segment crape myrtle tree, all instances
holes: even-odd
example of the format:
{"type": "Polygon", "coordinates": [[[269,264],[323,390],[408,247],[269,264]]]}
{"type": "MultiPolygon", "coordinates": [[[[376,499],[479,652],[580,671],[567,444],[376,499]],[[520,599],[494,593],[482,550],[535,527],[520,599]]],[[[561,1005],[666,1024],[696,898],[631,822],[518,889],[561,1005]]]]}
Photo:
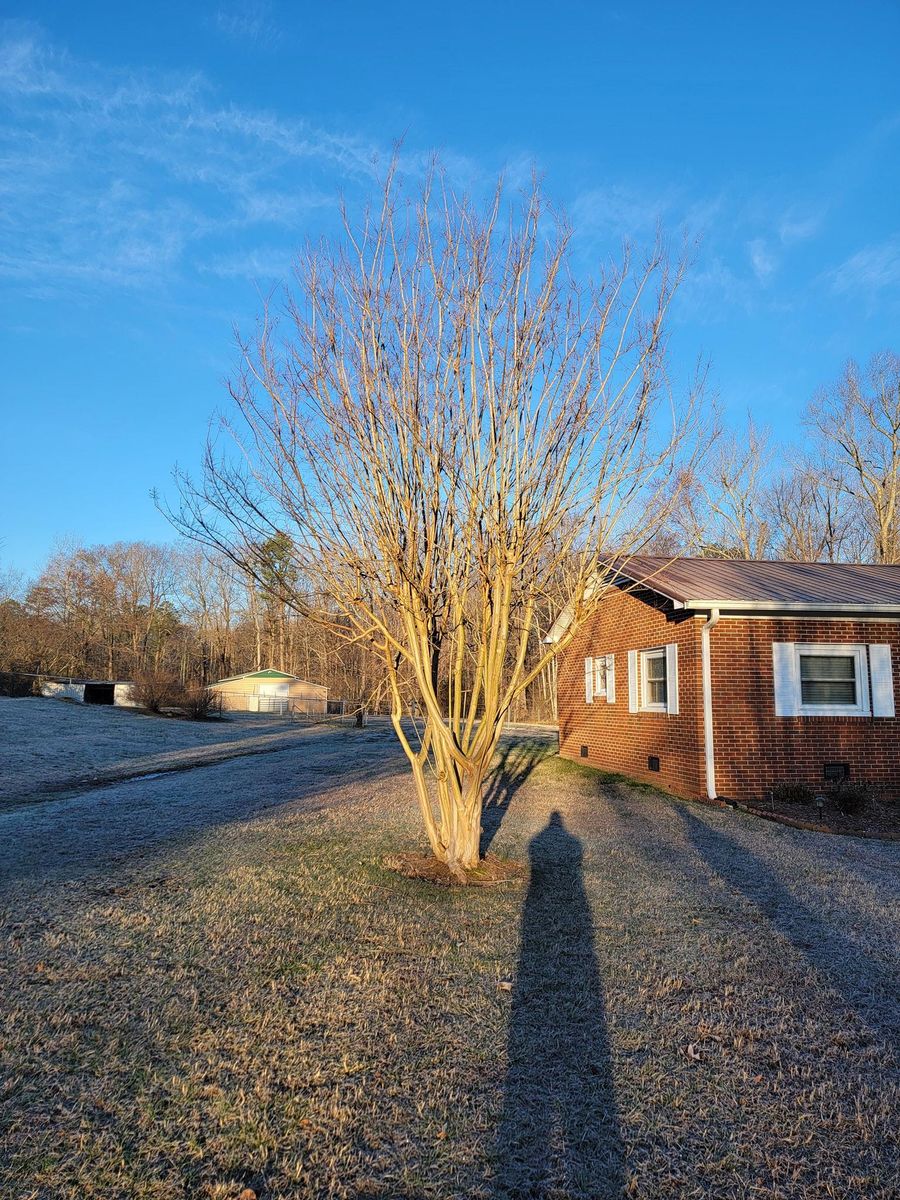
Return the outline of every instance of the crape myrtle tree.
{"type": "Polygon", "coordinates": [[[653,535],[642,514],[664,522],[684,471],[683,450],[695,443],[696,384],[676,403],[667,378],[666,316],[685,264],[669,262],[661,238],[640,261],[628,250],[594,282],[579,280],[572,269],[571,228],[544,203],[538,184],[509,203],[501,186],[484,206],[453,193],[437,168],[409,199],[394,168],[376,202],[356,225],[345,212],[340,240],[306,250],[297,261],[295,289],[264,308],[254,340],[241,343],[241,371],[230,388],[240,416],[208,444],[202,482],[179,475],[182,503],[174,519],[184,531],[218,548],[271,587],[273,574],[262,549],[275,534],[294,549],[296,587],[282,598],[354,642],[369,644],[383,663],[395,731],[410,764],[424,827],[433,853],[459,878],[478,865],[483,785],[511,705],[568,641],[602,595],[604,555],[627,555],[653,535]],[[570,617],[560,640],[533,653],[535,621],[551,597],[570,617]]]}

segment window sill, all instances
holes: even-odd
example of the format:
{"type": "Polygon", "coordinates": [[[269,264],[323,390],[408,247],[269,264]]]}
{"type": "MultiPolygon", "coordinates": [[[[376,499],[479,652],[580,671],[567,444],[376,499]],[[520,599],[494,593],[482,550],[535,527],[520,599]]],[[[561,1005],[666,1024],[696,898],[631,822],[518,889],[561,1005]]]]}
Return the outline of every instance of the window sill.
{"type": "Polygon", "coordinates": [[[864,718],[870,715],[868,710],[859,706],[823,705],[806,705],[799,708],[797,715],[803,717],[859,717],[864,718]]]}

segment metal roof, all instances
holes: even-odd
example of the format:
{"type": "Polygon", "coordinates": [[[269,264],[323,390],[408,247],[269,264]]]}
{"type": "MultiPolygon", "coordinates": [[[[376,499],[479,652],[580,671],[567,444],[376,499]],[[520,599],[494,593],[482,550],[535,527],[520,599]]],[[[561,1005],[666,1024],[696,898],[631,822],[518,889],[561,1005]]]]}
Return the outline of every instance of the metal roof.
{"type": "Polygon", "coordinates": [[[672,558],[649,556],[635,556],[609,565],[617,576],[643,586],[673,601],[677,607],[706,609],[712,607],[741,610],[795,611],[875,611],[900,613],[900,566],[846,563],[808,563],[761,560],[728,560],[704,558],[672,558]]]}
{"type": "Polygon", "coordinates": [[[231,677],[226,678],[218,681],[220,683],[230,682],[245,679],[280,680],[307,682],[299,679],[297,676],[284,672],[272,669],[266,669],[257,671],[247,672],[231,677]]]}

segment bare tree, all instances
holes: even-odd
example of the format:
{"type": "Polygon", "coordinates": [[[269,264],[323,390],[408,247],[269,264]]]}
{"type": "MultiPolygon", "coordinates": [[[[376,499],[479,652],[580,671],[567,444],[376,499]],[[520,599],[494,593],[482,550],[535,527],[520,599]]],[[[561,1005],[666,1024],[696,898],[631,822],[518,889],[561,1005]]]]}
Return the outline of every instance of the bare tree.
{"type": "Polygon", "coordinates": [[[772,448],[768,431],[759,431],[749,417],[745,432],[740,433],[725,429],[718,429],[713,447],[704,464],[704,468],[683,481],[683,502],[673,516],[671,534],[676,534],[681,547],[708,557],[734,558],[750,560],[764,558],[771,548],[772,533],[766,507],[767,479],[772,448]]]}
{"type": "Polygon", "coordinates": [[[809,408],[806,421],[816,435],[821,452],[823,470],[829,471],[833,481],[859,508],[871,538],[872,558],[881,564],[900,561],[900,357],[889,351],[874,356],[864,374],[852,360],[837,384],[819,394],[809,408]]]}
{"type": "Polygon", "coordinates": [[[182,509],[172,516],[183,530],[221,549],[259,578],[267,568],[258,548],[277,532],[289,537],[306,590],[284,598],[349,641],[370,645],[383,662],[396,734],[410,763],[423,821],[433,853],[461,878],[478,863],[483,784],[510,708],[599,601],[598,565],[611,547],[623,555],[649,535],[639,517],[659,494],[674,502],[675,462],[690,416],[672,400],[666,377],[665,315],[683,267],[670,268],[660,244],[638,265],[629,253],[595,285],[581,286],[569,271],[570,229],[544,207],[537,187],[507,214],[500,189],[483,211],[449,193],[436,173],[411,203],[391,173],[379,203],[356,230],[345,215],[345,240],[338,248],[308,249],[297,265],[298,292],[286,301],[287,329],[267,309],[254,343],[243,345],[243,371],[231,390],[244,422],[235,455],[209,446],[203,484],[181,477],[182,509]],[[528,658],[540,606],[562,579],[570,625],[559,642],[528,658]]]}
{"type": "Polygon", "coordinates": [[[864,540],[861,536],[858,506],[848,494],[839,477],[808,460],[800,460],[782,477],[774,482],[767,491],[767,510],[778,557],[791,561],[838,561],[857,558],[865,554],[864,540]]]}

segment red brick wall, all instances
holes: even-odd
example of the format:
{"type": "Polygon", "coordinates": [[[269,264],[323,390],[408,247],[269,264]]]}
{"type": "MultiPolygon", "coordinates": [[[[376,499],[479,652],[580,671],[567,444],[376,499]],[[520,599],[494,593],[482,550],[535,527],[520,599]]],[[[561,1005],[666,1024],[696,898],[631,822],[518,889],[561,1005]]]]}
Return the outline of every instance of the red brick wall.
{"type": "Polygon", "coordinates": [[[851,778],[900,787],[900,720],[877,717],[779,717],[775,716],[772,642],[883,643],[891,645],[895,703],[900,705],[900,630],[896,623],[836,620],[746,619],[723,617],[711,633],[711,662],[717,790],[722,795],[742,800],[763,799],[769,789],[779,782],[800,782],[818,790],[824,786],[823,763],[844,761],[850,765],[851,778]]]}
{"type": "Polygon", "coordinates": [[[648,595],[646,602],[634,595],[613,590],[604,601],[600,611],[584,625],[559,659],[558,680],[560,751],[564,757],[656,784],[676,794],[690,797],[705,795],[700,664],[700,618],[674,611],[648,595]],[[679,715],[650,712],[628,713],[627,651],[653,648],[678,643],[679,715]],[[616,703],[596,698],[592,704],[585,703],[584,658],[615,653],[616,703]],[[646,763],[650,754],[660,757],[660,772],[651,772],[646,763]],[[588,746],[588,757],[580,758],[580,747],[588,746]]]}
{"type": "MultiPolygon", "coordinates": [[[[613,590],[604,601],[600,612],[584,625],[560,658],[558,674],[560,749],[564,757],[661,786],[677,795],[706,798],[701,677],[701,627],[707,615],[687,615],[646,592],[645,598],[613,590]],[[628,711],[627,651],[678,643],[679,715],[628,711]],[[616,704],[601,699],[585,704],[584,659],[614,652],[616,663],[616,704]],[[650,772],[646,761],[651,754],[660,757],[660,772],[650,772]],[[580,757],[581,746],[588,746],[587,758],[580,757]]],[[[900,789],[900,718],[775,716],[772,642],[891,644],[895,702],[900,712],[900,625],[890,622],[722,617],[711,633],[711,664],[717,794],[744,801],[761,800],[779,782],[801,782],[814,789],[823,788],[825,762],[849,763],[851,778],[900,789]]]]}

